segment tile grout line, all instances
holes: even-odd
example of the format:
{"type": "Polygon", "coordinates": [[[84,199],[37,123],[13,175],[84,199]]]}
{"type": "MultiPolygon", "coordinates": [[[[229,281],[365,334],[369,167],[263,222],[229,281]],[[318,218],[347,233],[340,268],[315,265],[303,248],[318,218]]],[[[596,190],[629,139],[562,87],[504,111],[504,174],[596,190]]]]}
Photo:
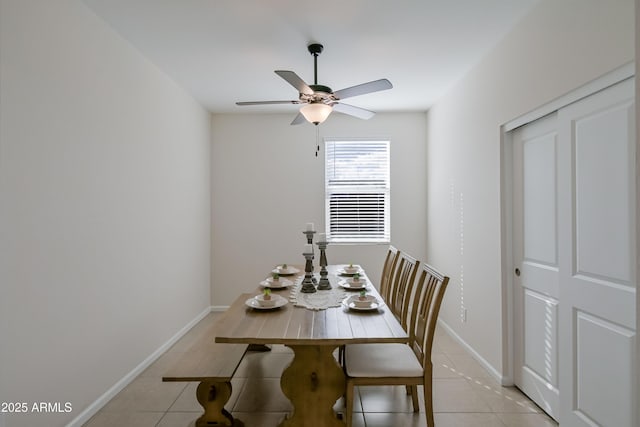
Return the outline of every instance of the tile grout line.
{"type": "MultiPolygon", "coordinates": [[[[164,412],[162,416],[155,425],[154,427],[158,427],[158,426],[170,411],[170,409],[178,400],[188,387],[190,383],[187,383],[180,392],[173,401],[164,412]]],[[[162,382],[162,377],[160,379],[162,382]]]]}

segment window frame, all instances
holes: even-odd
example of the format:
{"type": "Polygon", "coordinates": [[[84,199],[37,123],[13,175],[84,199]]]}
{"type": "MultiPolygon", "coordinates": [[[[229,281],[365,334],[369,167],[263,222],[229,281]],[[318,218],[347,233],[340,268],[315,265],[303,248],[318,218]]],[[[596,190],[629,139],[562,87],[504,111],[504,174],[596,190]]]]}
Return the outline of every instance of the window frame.
{"type": "MultiPolygon", "coordinates": [[[[324,137],[325,147],[324,165],[325,177],[324,183],[325,191],[325,230],[328,242],[335,244],[389,244],[391,240],[391,223],[390,219],[391,203],[391,139],[386,137],[358,138],[324,137]],[[330,172],[330,166],[336,164],[329,161],[335,161],[335,150],[329,146],[341,143],[352,145],[369,143],[373,146],[378,146],[378,153],[381,145],[383,146],[383,153],[387,156],[383,160],[383,172],[387,172],[381,184],[373,183],[378,180],[363,180],[349,184],[331,184],[331,177],[335,176],[330,172]],[[366,194],[373,194],[383,199],[383,208],[376,207],[380,212],[376,218],[382,217],[382,225],[362,226],[359,217],[356,228],[360,229],[364,227],[365,231],[344,232],[343,235],[337,235],[332,229],[336,221],[332,215],[332,200],[336,200],[334,196],[339,194],[356,195],[355,201],[350,199],[351,203],[355,203],[358,207],[353,209],[360,213],[362,205],[366,209],[368,204],[374,206],[373,199],[366,200],[366,194]],[[372,233],[367,230],[381,227],[382,231],[372,233]],[[329,157],[334,154],[333,160],[329,157]],[[361,200],[364,195],[364,204],[361,200]]],[[[363,215],[365,219],[369,218],[374,220],[369,224],[375,224],[376,213],[363,215]]],[[[377,151],[373,149],[362,155],[375,155],[377,151]]],[[[354,213],[350,212],[347,216],[353,218],[354,213]]],[[[357,155],[357,151],[353,150],[354,155],[357,155]]],[[[333,213],[336,210],[334,204],[333,213]]]]}

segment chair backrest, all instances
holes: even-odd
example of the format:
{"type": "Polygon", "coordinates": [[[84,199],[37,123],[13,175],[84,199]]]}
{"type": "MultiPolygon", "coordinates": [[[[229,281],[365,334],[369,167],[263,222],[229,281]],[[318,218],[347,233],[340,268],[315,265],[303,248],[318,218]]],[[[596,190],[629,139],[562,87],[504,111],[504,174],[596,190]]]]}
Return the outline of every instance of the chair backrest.
{"type": "Polygon", "coordinates": [[[397,264],[389,292],[389,297],[387,301],[392,312],[400,322],[405,330],[410,331],[407,324],[410,306],[409,306],[413,290],[417,270],[419,266],[419,262],[413,257],[406,253],[402,252],[398,256],[397,264]]]}
{"type": "Polygon", "coordinates": [[[410,337],[410,343],[414,352],[423,366],[430,361],[434,335],[440,308],[449,281],[449,277],[443,275],[427,264],[422,264],[418,278],[416,287],[415,296],[411,312],[410,329],[409,333],[410,337]]]}
{"type": "Polygon", "coordinates": [[[400,252],[398,249],[391,245],[390,245],[388,249],[386,257],[384,263],[381,277],[379,285],[379,290],[380,294],[385,301],[389,301],[391,283],[398,259],[398,256],[400,252]]]}

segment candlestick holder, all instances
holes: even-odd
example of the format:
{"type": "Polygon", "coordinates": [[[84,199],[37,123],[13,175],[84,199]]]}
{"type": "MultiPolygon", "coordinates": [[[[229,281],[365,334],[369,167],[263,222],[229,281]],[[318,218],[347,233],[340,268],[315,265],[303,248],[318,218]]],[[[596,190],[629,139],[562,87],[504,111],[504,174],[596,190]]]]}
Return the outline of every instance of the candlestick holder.
{"type": "MultiPolygon", "coordinates": [[[[315,230],[306,230],[302,233],[305,234],[307,239],[307,244],[311,244],[313,249],[313,237],[316,232],[315,230]]],[[[315,276],[313,276],[313,272],[314,268],[312,262],[312,268],[311,266],[312,272],[312,277],[311,279],[313,284],[316,285],[318,284],[315,276]]],[[[314,258],[314,256],[312,256],[312,261],[314,258]]]]}
{"type": "Polygon", "coordinates": [[[320,268],[321,266],[320,275],[320,280],[317,289],[320,290],[328,290],[333,289],[328,279],[328,275],[327,266],[328,265],[325,251],[327,247],[327,241],[323,242],[317,242],[318,247],[320,251],[320,268]]]}
{"type": "Polygon", "coordinates": [[[300,292],[307,293],[312,293],[316,292],[316,288],[313,282],[313,253],[304,252],[303,255],[306,259],[305,268],[305,276],[303,280],[300,292]]]}
{"type": "Polygon", "coordinates": [[[317,232],[314,230],[306,230],[302,233],[306,235],[308,245],[313,243],[313,235],[317,232]]]}

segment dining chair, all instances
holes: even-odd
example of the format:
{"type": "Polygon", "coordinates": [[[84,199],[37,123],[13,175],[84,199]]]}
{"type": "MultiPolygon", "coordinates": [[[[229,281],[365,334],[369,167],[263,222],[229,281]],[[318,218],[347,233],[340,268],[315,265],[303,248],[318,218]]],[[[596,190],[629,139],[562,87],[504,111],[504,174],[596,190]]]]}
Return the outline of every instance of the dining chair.
{"type": "Polygon", "coordinates": [[[407,322],[409,318],[411,300],[417,269],[419,268],[420,262],[406,252],[400,252],[398,255],[397,265],[395,269],[394,275],[389,288],[389,296],[385,300],[391,311],[400,322],[404,329],[408,332],[408,327],[407,322]]]}
{"type": "Polygon", "coordinates": [[[400,252],[396,247],[390,245],[388,249],[386,257],[384,262],[383,267],[382,273],[379,285],[379,290],[380,294],[385,301],[389,301],[389,294],[391,283],[395,270],[400,252]]]}
{"type": "Polygon", "coordinates": [[[419,412],[417,386],[422,385],[424,389],[424,402],[427,426],[434,427],[432,388],[432,376],[433,368],[431,356],[434,335],[440,306],[450,277],[444,276],[427,264],[423,264],[420,270],[410,323],[409,343],[405,344],[380,343],[352,344],[345,347],[345,371],[347,378],[345,401],[347,426],[351,427],[352,422],[354,391],[355,386],[384,385],[405,385],[411,392],[414,412],[419,412]]]}

